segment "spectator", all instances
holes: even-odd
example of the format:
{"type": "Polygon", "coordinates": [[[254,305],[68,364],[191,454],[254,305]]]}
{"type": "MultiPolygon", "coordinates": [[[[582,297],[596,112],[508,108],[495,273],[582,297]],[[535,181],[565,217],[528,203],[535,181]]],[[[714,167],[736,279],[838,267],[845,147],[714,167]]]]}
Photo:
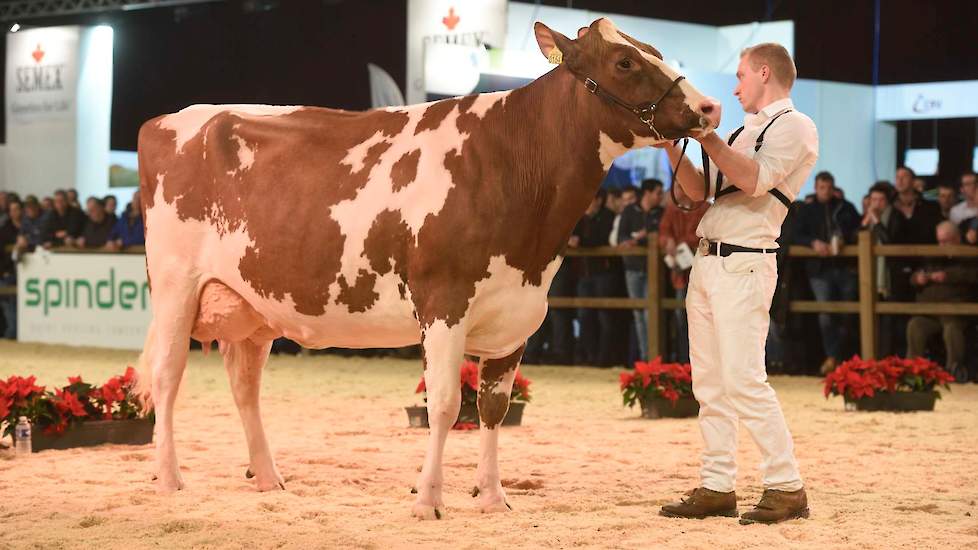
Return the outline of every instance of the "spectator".
{"type": "MultiPolygon", "coordinates": [[[[577,363],[611,366],[615,363],[615,320],[613,311],[604,309],[582,308],[578,312],[580,327],[577,355],[577,363]]],[[[574,230],[574,236],[578,237],[576,244],[582,248],[606,246],[615,214],[605,207],[607,195],[604,189],[599,190],[574,230]]],[[[618,284],[614,276],[615,271],[612,257],[590,257],[580,264],[582,268],[577,286],[577,296],[582,297],[607,297],[615,295],[618,284]]]]}
{"type": "Polygon", "coordinates": [[[38,246],[41,246],[43,242],[44,218],[40,206],[35,197],[30,196],[24,203],[20,232],[18,238],[17,246],[18,250],[22,252],[31,251],[38,246]]]}
{"type": "MultiPolygon", "coordinates": [[[[978,282],[978,271],[973,263],[947,257],[945,258],[929,258],[926,265],[912,274],[912,282],[917,290],[917,302],[973,302],[973,285],[978,282]]],[[[927,341],[935,334],[942,333],[946,352],[946,369],[961,381],[967,380],[967,375],[963,361],[965,350],[965,330],[967,319],[961,316],[913,316],[907,327],[908,357],[921,357],[926,350],[927,341]]],[[[945,221],[938,225],[935,232],[939,246],[953,246],[961,243],[959,228],[953,222],[945,221]]]]}
{"type": "Polygon", "coordinates": [[[43,244],[46,249],[55,246],[73,246],[76,240],[81,234],[84,228],[85,219],[84,214],[69,205],[69,201],[65,192],[61,191],[56,191],[54,196],[53,209],[45,215],[43,244]]]}
{"type": "Polygon", "coordinates": [[[105,205],[106,215],[113,225],[118,221],[117,208],[117,196],[109,194],[105,196],[103,200],[105,205]]]}
{"type": "MultiPolygon", "coordinates": [[[[22,204],[18,201],[7,200],[6,220],[0,227],[0,287],[16,287],[16,267],[8,247],[16,244],[21,230],[23,217],[22,204]]],[[[3,316],[5,329],[2,337],[9,339],[16,339],[16,296],[0,296],[0,312],[3,316]]]]}
{"type": "MultiPolygon", "coordinates": [[[[696,234],[696,230],[708,207],[704,204],[690,212],[684,212],[672,203],[666,205],[660,224],[659,231],[660,244],[667,255],[675,257],[678,245],[684,243],[694,252],[697,248],[699,239],[696,234]]],[[[688,323],[685,308],[675,310],[676,324],[676,343],[674,360],[681,363],[689,363],[688,323]]],[[[690,269],[682,269],[675,265],[670,270],[670,280],[677,299],[684,303],[689,279],[690,269]]],[[[683,200],[681,187],[676,187],[677,195],[683,200]]]]}
{"type": "Polygon", "coordinates": [[[927,188],[926,181],[922,178],[915,175],[912,179],[912,188],[919,194],[924,194],[927,188]]]}
{"type": "MultiPolygon", "coordinates": [[[[642,181],[642,195],[638,202],[624,210],[618,232],[619,247],[647,246],[647,234],[657,231],[664,211],[661,205],[663,197],[663,183],[655,178],[642,181]]],[[[647,298],[647,287],[646,258],[639,256],[625,256],[624,259],[626,283],[628,294],[631,298],[647,298]]],[[[647,310],[633,310],[635,331],[638,339],[640,356],[644,360],[648,360],[647,310]]]]}
{"type": "Polygon", "coordinates": [[[94,197],[87,200],[88,216],[83,231],[82,235],[77,242],[77,246],[81,248],[101,248],[105,246],[108,241],[111,232],[113,228],[112,222],[108,218],[105,211],[104,203],[100,200],[94,197]]]}
{"type": "Polygon", "coordinates": [[[116,251],[125,249],[131,246],[140,246],[145,244],[144,233],[144,225],[141,217],[140,202],[140,192],[136,191],[133,195],[132,202],[128,205],[122,217],[117,221],[108,237],[107,249],[116,251]]]}
{"type": "Polygon", "coordinates": [[[958,193],[956,187],[946,182],[941,182],[938,186],[937,202],[941,209],[942,219],[946,220],[950,218],[951,209],[958,203],[958,193]]]}
{"type": "Polygon", "coordinates": [[[966,234],[966,242],[973,245],[978,244],[978,218],[972,218],[968,223],[966,234]]]}
{"type": "Polygon", "coordinates": [[[912,170],[906,167],[897,168],[895,184],[897,195],[893,203],[893,207],[898,215],[893,218],[894,230],[894,244],[935,244],[935,228],[941,220],[940,207],[934,202],[924,200],[912,185],[914,174],[912,170]]]}
{"type": "Polygon", "coordinates": [[[54,200],[50,197],[44,197],[40,202],[42,213],[46,215],[47,213],[51,212],[54,208],[54,200]]]}
{"type": "Polygon", "coordinates": [[[976,173],[968,171],[962,174],[960,181],[960,190],[964,200],[952,208],[948,219],[953,223],[960,226],[964,222],[972,218],[978,217],[978,189],[976,189],[976,173]]]}
{"type": "Polygon", "coordinates": [[[66,191],[66,196],[68,203],[69,207],[81,210],[80,203],[79,204],[78,194],[76,190],[71,188],[66,191]]]}
{"type": "MultiPolygon", "coordinates": [[[[795,243],[813,248],[819,258],[805,260],[805,267],[816,301],[855,301],[858,296],[858,275],[852,262],[837,256],[842,245],[855,243],[860,225],[860,218],[854,206],[835,194],[834,178],[831,173],[823,171],[815,176],[816,197],[814,202],[801,207],[795,243]]],[[[832,371],[838,363],[846,357],[854,344],[855,327],[851,318],[822,313],[819,318],[825,358],[821,366],[822,375],[832,371]]]]}
{"type": "Polygon", "coordinates": [[[0,228],[7,222],[8,218],[8,207],[9,201],[7,192],[3,191],[0,191],[0,228]]]}

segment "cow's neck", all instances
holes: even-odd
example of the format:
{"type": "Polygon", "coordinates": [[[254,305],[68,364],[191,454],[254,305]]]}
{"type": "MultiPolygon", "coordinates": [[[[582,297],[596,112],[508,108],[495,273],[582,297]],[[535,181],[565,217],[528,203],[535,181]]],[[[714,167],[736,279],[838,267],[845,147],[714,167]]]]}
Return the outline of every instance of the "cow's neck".
{"type": "Polygon", "coordinates": [[[532,205],[547,229],[541,236],[540,248],[556,253],[562,248],[576,223],[581,218],[604,178],[614,157],[626,151],[634,142],[633,134],[622,127],[622,118],[617,109],[591,93],[565,68],[558,68],[507,97],[507,111],[526,118],[518,122],[520,139],[510,139],[511,146],[522,150],[512,150],[513,166],[516,176],[512,182],[515,199],[532,205]]]}

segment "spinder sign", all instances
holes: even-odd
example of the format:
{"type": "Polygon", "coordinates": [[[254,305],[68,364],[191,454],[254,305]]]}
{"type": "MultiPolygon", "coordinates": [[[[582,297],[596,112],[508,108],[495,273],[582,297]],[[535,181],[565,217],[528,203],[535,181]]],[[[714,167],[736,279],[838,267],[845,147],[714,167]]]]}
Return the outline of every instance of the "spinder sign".
{"type": "Polygon", "coordinates": [[[100,254],[54,254],[43,251],[26,255],[18,266],[18,337],[21,341],[51,343],[125,349],[141,349],[151,316],[151,305],[145,267],[145,257],[140,255],[100,254]]]}
{"type": "Polygon", "coordinates": [[[79,27],[53,27],[27,30],[9,34],[7,40],[6,92],[7,96],[7,118],[16,122],[27,123],[36,120],[73,116],[77,81],[79,27]]]}

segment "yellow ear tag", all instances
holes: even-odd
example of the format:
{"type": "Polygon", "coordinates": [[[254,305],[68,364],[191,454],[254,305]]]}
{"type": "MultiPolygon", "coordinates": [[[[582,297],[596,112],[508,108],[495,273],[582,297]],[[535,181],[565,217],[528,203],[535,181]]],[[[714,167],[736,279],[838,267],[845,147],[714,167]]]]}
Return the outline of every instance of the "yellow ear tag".
{"type": "Polygon", "coordinates": [[[551,50],[548,56],[548,61],[552,64],[562,64],[562,53],[555,45],[551,50]]]}

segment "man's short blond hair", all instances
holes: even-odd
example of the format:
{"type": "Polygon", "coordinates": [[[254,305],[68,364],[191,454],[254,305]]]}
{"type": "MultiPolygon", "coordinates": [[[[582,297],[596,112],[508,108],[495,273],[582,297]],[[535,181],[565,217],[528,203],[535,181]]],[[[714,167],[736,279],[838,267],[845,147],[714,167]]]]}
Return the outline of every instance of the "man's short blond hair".
{"type": "Polygon", "coordinates": [[[797,76],[796,68],[790,55],[784,46],[776,43],[763,43],[744,49],[741,53],[742,58],[746,56],[752,69],[759,70],[762,65],[767,65],[770,69],[774,78],[787,89],[791,89],[797,76]]]}

